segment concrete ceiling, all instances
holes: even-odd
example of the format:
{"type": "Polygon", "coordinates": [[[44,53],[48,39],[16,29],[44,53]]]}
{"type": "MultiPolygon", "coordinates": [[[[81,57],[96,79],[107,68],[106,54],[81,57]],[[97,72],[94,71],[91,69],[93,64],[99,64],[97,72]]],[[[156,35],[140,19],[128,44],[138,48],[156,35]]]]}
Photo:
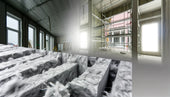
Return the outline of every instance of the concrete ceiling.
{"type": "Polygon", "coordinates": [[[66,27],[65,21],[68,20],[69,16],[68,18],[71,9],[74,8],[77,0],[6,0],[6,2],[10,3],[12,5],[24,13],[25,13],[29,16],[35,21],[46,29],[54,35],[58,36],[59,34],[64,33],[63,29],[67,28],[66,27]],[[49,24],[49,22],[51,24],[51,28],[49,24]]]}
{"type": "Polygon", "coordinates": [[[142,5],[139,7],[139,11],[141,15],[142,14],[154,11],[160,9],[161,9],[161,1],[163,0],[154,0],[150,2],[142,5]]]}
{"type": "Polygon", "coordinates": [[[115,8],[119,6],[128,2],[130,2],[130,0],[93,0],[93,4],[95,8],[96,7],[97,8],[99,12],[103,12],[103,13],[115,8]]]}
{"type": "MultiPolygon", "coordinates": [[[[78,24],[78,20],[77,19],[79,18],[76,11],[79,11],[74,8],[79,6],[79,4],[80,0],[4,0],[9,3],[24,13],[25,13],[29,16],[35,21],[41,25],[50,32],[54,35],[59,36],[57,35],[63,34],[66,32],[70,32],[71,29],[76,28],[74,27],[71,28],[70,25],[74,25],[74,22],[77,22],[76,26],[78,24]],[[69,21],[70,23],[67,22],[69,21]],[[51,28],[50,26],[51,23],[51,28]]],[[[106,12],[117,7],[130,1],[131,0],[92,0],[93,2],[93,6],[97,8],[99,12],[106,12]]],[[[161,0],[154,0],[151,2],[140,6],[139,11],[142,13],[156,9],[160,8],[161,4],[161,0]]],[[[73,30],[72,32],[74,32],[73,30]]]]}
{"type": "MultiPolygon", "coordinates": [[[[124,11],[129,9],[130,7],[131,9],[131,3],[130,5],[131,0],[93,0],[93,7],[95,7],[98,11],[102,13],[107,17],[109,17],[117,13],[119,13],[119,11],[124,11]]],[[[139,0],[139,5],[140,3],[139,10],[140,14],[141,14],[149,12],[154,11],[161,8],[161,1],[163,0],[139,0]]]]}

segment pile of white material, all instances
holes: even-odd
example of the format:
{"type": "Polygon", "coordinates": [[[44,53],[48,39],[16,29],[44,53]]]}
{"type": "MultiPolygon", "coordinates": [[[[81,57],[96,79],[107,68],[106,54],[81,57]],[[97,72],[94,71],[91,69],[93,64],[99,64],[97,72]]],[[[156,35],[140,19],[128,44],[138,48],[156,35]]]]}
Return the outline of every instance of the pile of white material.
{"type": "MultiPolygon", "coordinates": [[[[76,77],[77,77],[77,67],[78,67],[76,63],[66,63],[64,64],[59,66],[55,68],[52,68],[45,72],[41,74],[38,74],[27,79],[23,79],[25,80],[23,81],[28,83],[23,87],[22,91],[19,91],[19,97],[37,97],[39,95],[39,91],[46,88],[46,85],[44,84],[49,84],[50,82],[55,83],[57,81],[58,81],[65,85],[67,83],[72,80],[76,77]]],[[[15,97],[14,95],[13,97],[15,97]]]]}
{"type": "Polygon", "coordinates": [[[112,90],[110,94],[109,93],[108,97],[132,97],[132,63],[128,62],[121,61],[119,67],[118,66],[118,71],[115,81],[113,83],[112,90]]]}
{"type": "MultiPolygon", "coordinates": [[[[72,56],[72,54],[66,53],[62,53],[62,63],[67,63],[70,56],[72,56]]],[[[73,60],[71,61],[77,61],[75,60],[77,59],[73,60]]]]}
{"type": "Polygon", "coordinates": [[[55,57],[58,61],[58,63],[59,61],[61,65],[62,63],[62,53],[60,52],[55,52],[49,51],[47,55],[53,57],[55,57]]]}
{"type": "Polygon", "coordinates": [[[89,67],[93,66],[98,58],[96,57],[88,57],[88,67],[89,67]]]}
{"type": "Polygon", "coordinates": [[[6,83],[5,82],[5,86],[4,84],[0,89],[0,97],[18,97],[17,94],[18,96],[18,91],[22,90],[22,87],[26,84],[22,79],[22,77],[18,76],[14,78],[13,79],[6,83]],[[17,96],[14,96],[15,95],[17,96]]]}
{"type": "Polygon", "coordinates": [[[72,97],[98,97],[98,91],[99,93],[98,89],[102,83],[102,79],[104,78],[105,74],[107,71],[109,67],[111,60],[109,59],[105,59],[101,58],[98,62],[91,67],[86,70],[82,75],[77,78],[76,78],[71,82],[69,84],[69,89],[72,97]],[[101,62],[100,60],[102,60],[105,62],[99,63],[101,62]]]}
{"type": "Polygon", "coordinates": [[[18,58],[26,55],[30,55],[30,54],[35,52],[35,50],[30,48],[17,47],[19,48],[16,49],[3,52],[0,52],[0,62],[8,61],[8,57],[9,59],[10,57],[16,59],[14,58],[18,58]]]}
{"type": "Polygon", "coordinates": [[[88,57],[87,56],[77,55],[72,55],[68,58],[67,62],[73,63],[77,63],[79,65],[78,70],[78,74],[80,75],[85,72],[86,68],[87,70],[88,61],[88,57]]]}
{"type": "Polygon", "coordinates": [[[41,72],[46,71],[50,68],[53,68],[59,65],[60,65],[62,64],[58,64],[58,62],[56,58],[49,56],[44,56],[46,57],[42,57],[32,61],[27,61],[26,63],[17,65],[14,67],[0,72],[0,82],[1,84],[5,82],[6,81],[10,80],[10,78],[15,76],[16,73],[21,73],[24,78],[25,78],[38,74],[43,73],[41,72]]]}
{"type": "Polygon", "coordinates": [[[85,72],[86,68],[87,70],[88,61],[88,57],[86,56],[81,55],[77,55],[66,53],[62,53],[62,62],[65,63],[77,63],[79,65],[78,69],[79,67],[78,74],[80,75],[85,72]]]}
{"type": "Polygon", "coordinates": [[[44,55],[44,56],[48,54],[48,51],[44,50],[42,50],[36,49],[35,53],[38,53],[44,55]]]}
{"type": "Polygon", "coordinates": [[[70,97],[70,94],[67,88],[67,87],[64,86],[64,85],[57,81],[56,84],[50,83],[51,86],[47,86],[47,89],[45,95],[42,97],[70,97]]]}
{"type": "Polygon", "coordinates": [[[12,50],[16,49],[18,48],[11,45],[2,45],[4,46],[0,46],[0,52],[2,52],[12,50]]]}
{"type": "Polygon", "coordinates": [[[25,62],[33,60],[44,56],[41,54],[30,54],[32,55],[22,57],[20,58],[15,59],[11,60],[7,59],[10,61],[0,63],[0,71],[1,71],[8,68],[8,69],[14,67],[16,65],[21,64],[25,62]]]}

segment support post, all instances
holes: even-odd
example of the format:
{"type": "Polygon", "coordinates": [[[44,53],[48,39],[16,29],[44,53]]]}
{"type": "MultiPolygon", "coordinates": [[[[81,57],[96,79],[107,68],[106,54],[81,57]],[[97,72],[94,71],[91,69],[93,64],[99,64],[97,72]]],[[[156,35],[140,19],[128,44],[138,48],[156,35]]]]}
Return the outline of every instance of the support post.
{"type": "Polygon", "coordinates": [[[132,60],[135,64],[137,62],[138,58],[138,49],[137,51],[138,45],[137,39],[138,31],[138,0],[132,0],[132,60]]]}
{"type": "Polygon", "coordinates": [[[170,59],[169,61],[170,57],[170,9],[169,11],[170,7],[170,1],[168,0],[162,0],[162,16],[163,14],[162,23],[163,23],[162,28],[162,33],[163,31],[162,38],[162,43],[163,41],[162,45],[163,43],[162,48],[163,46],[162,54],[162,58],[163,64],[168,64],[166,65],[170,64],[170,59]]]}
{"type": "Polygon", "coordinates": [[[6,26],[6,6],[4,2],[0,1],[0,37],[1,35],[0,40],[0,44],[7,44],[7,39],[6,26]]]}
{"type": "Polygon", "coordinates": [[[89,16],[88,20],[89,18],[88,22],[89,28],[88,26],[89,30],[89,36],[88,34],[89,38],[88,37],[89,41],[88,39],[89,43],[88,41],[89,45],[88,44],[89,48],[88,46],[89,50],[88,52],[90,55],[93,51],[93,47],[92,38],[92,0],[88,0],[88,8],[89,16]]]}

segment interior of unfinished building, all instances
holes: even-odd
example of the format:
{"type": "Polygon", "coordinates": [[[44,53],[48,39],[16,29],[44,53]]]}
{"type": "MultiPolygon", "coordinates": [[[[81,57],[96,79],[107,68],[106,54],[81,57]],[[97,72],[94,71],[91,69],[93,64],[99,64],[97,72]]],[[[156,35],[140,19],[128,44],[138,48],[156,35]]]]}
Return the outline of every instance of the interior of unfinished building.
{"type": "Polygon", "coordinates": [[[169,80],[168,74],[170,62],[170,37],[170,0],[0,0],[0,97],[169,97],[168,91],[159,92],[162,89],[169,89],[167,83],[169,80]]]}

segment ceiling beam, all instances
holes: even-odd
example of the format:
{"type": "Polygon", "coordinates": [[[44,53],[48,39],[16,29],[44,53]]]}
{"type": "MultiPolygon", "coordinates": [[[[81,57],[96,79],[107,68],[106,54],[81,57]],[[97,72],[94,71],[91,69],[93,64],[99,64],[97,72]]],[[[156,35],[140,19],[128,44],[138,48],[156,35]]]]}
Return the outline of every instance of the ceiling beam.
{"type": "Polygon", "coordinates": [[[98,4],[103,2],[103,0],[101,0],[95,4],[92,5],[96,7],[98,4]]]}
{"type": "Polygon", "coordinates": [[[49,2],[49,1],[53,1],[51,0],[47,0],[45,1],[44,1],[38,4],[27,10],[27,12],[29,12],[37,8],[38,7],[39,7],[49,2]]]}
{"type": "MultiPolygon", "coordinates": [[[[129,3],[126,3],[118,7],[112,9],[104,13],[103,13],[106,17],[110,17],[114,15],[125,11],[131,9],[131,5],[132,7],[131,2],[127,2],[129,3]]],[[[154,0],[139,0],[139,5],[142,5],[152,1],[154,0]]]]}

